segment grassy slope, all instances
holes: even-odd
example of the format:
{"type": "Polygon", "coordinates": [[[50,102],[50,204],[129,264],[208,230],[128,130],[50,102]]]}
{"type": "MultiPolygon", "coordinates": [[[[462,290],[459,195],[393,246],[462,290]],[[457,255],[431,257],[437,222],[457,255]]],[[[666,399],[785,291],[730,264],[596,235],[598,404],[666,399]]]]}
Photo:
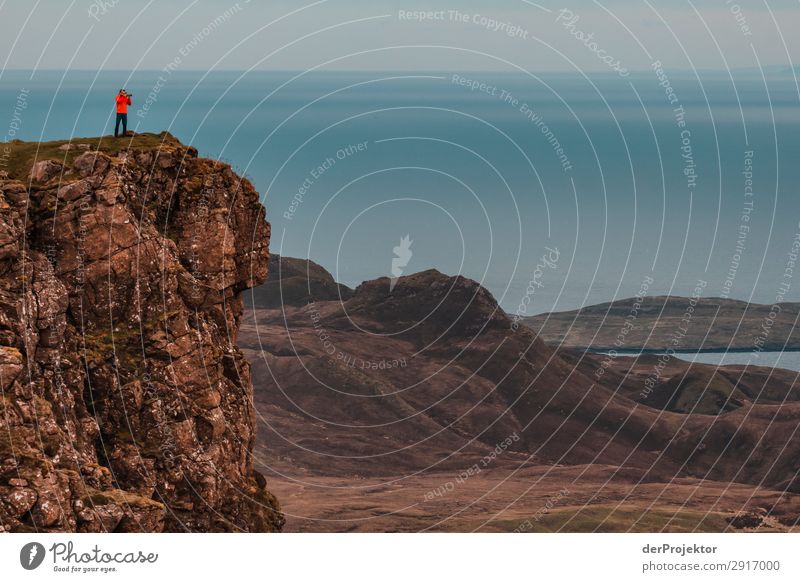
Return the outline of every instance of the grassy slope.
{"type": "Polygon", "coordinates": [[[593,531],[606,532],[721,532],[730,527],[723,513],[683,509],[655,508],[647,510],[629,506],[624,507],[597,505],[579,509],[569,508],[550,512],[540,516],[538,521],[531,519],[529,524],[524,521],[494,521],[490,525],[500,531],[513,531],[522,525],[523,531],[535,533],[558,532],[589,532],[593,531]]]}
{"type": "Polygon", "coordinates": [[[134,149],[168,147],[180,144],[178,140],[166,131],[160,134],[144,133],[134,137],[116,138],[112,136],[106,136],[87,138],[74,138],[70,140],[62,140],[46,142],[27,142],[16,140],[0,145],[0,158],[4,161],[0,165],[0,169],[4,170],[9,173],[9,178],[27,182],[29,173],[34,163],[48,159],[58,161],[65,165],[71,164],[72,160],[86,151],[75,147],[66,151],[58,149],[65,144],[89,144],[93,151],[100,151],[113,156],[126,149],[134,149]]]}

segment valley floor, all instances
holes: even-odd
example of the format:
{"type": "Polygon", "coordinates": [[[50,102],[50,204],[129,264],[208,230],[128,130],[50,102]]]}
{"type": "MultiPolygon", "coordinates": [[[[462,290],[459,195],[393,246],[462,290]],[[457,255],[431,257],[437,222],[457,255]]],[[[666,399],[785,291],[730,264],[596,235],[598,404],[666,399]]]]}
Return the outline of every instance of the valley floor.
{"type": "MultiPolygon", "coordinates": [[[[614,472],[615,467],[593,466],[506,468],[488,470],[458,482],[454,473],[428,474],[408,477],[362,479],[301,476],[269,477],[269,485],[280,500],[287,519],[285,532],[418,532],[422,531],[481,532],[664,532],[799,531],[774,517],[765,517],[766,511],[782,497],[781,493],[747,485],[713,482],[684,478],[668,483],[637,483],[640,476],[631,471],[621,471],[611,483],[604,483],[614,472]]],[[[791,505],[784,496],[782,504],[785,510],[791,505]]],[[[793,501],[794,509],[800,508],[800,501],[793,501]]]]}

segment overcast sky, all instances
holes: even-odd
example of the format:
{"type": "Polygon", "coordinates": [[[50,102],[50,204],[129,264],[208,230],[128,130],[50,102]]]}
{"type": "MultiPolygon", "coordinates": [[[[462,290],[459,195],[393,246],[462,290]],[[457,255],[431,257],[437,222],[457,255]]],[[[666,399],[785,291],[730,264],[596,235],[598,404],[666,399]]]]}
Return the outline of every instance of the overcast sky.
{"type": "Polygon", "coordinates": [[[354,70],[511,70],[517,66],[534,71],[608,71],[613,60],[626,70],[647,69],[655,59],[672,68],[722,69],[726,67],[787,66],[800,61],[800,8],[798,0],[669,0],[574,0],[533,2],[526,0],[453,0],[448,2],[372,0],[267,0],[0,0],[0,61],[9,69],[161,69],[171,63],[180,70],[235,69],[303,70],[313,67],[354,70]],[[419,22],[401,15],[416,10],[438,11],[433,21],[419,22]],[[592,33],[595,42],[589,46],[577,37],[592,33]]]}

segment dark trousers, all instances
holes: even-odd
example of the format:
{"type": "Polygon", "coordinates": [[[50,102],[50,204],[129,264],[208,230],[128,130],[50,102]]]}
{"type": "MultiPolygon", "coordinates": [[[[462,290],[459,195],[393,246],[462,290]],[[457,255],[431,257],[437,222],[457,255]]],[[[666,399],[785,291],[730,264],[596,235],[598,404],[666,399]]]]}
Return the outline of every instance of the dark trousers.
{"type": "Polygon", "coordinates": [[[124,136],[127,131],[127,113],[116,113],[116,121],[114,135],[117,138],[119,134],[119,129],[120,121],[122,124],[122,135],[124,136]]]}

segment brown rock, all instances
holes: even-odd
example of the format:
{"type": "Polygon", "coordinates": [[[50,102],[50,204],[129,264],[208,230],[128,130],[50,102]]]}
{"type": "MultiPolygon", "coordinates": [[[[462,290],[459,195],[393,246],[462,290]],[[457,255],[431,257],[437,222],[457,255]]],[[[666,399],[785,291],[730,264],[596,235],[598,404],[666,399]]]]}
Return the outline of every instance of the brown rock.
{"type": "Polygon", "coordinates": [[[90,150],[91,148],[90,144],[80,143],[67,143],[58,147],[58,151],[65,151],[84,150],[82,151],[90,150]]]}
{"type": "Polygon", "coordinates": [[[195,405],[203,409],[213,409],[219,407],[221,402],[221,395],[219,391],[212,389],[199,393],[194,400],[195,405]]]}
{"type": "MultiPolygon", "coordinates": [[[[242,290],[265,279],[270,228],[256,190],[221,163],[200,158],[168,135],[158,148],[131,148],[123,159],[89,150],[75,158],[71,166],[80,178],[58,188],[27,190],[21,182],[0,183],[0,323],[0,379],[4,409],[0,415],[0,524],[20,532],[34,524],[39,531],[278,531],[284,522],[274,497],[255,486],[252,460],[254,417],[249,367],[229,339],[239,326],[242,290]],[[46,210],[58,201],[58,213],[28,213],[28,204],[46,210]],[[195,295],[192,284],[204,292],[195,295]]],[[[46,182],[62,172],[61,164],[46,160],[35,165],[31,174],[36,182],[46,182]]]]}
{"type": "Polygon", "coordinates": [[[78,181],[69,183],[59,188],[58,193],[59,199],[69,202],[79,199],[88,193],[92,186],[85,180],[78,181]]]}
{"type": "Polygon", "coordinates": [[[8,389],[19,375],[23,368],[23,362],[22,355],[18,349],[13,347],[0,347],[0,387],[4,390],[8,389]]]}
{"type": "Polygon", "coordinates": [[[61,515],[58,498],[54,492],[48,491],[42,496],[40,496],[35,506],[31,511],[33,521],[37,526],[46,528],[54,525],[59,519],[61,515]]]}
{"type": "Polygon", "coordinates": [[[76,158],[73,162],[73,168],[82,176],[97,175],[101,175],[108,169],[111,164],[111,159],[103,153],[87,151],[76,158]]]}
{"type": "Polygon", "coordinates": [[[30,181],[41,183],[47,182],[61,174],[63,167],[61,163],[53,160],[42,160],[34,164],[29,175],[30,181]]]}
{"type": "Polygon", "coordinates": [[[200,439],[206,442],[210,442],[225,434],[226,424],[225,416],[220,408],[216,408],[209,411],[197,419],[197,432],[200,439]]]}
{"type": "Polygon", "coordinates": [[[9,510],[10,515],[17,518],[29,511],[33,507],[36,502],[37,498],[36,492],[27,488],[22,489],[15,489],[4,496],[5,503],[9,510]]]}

